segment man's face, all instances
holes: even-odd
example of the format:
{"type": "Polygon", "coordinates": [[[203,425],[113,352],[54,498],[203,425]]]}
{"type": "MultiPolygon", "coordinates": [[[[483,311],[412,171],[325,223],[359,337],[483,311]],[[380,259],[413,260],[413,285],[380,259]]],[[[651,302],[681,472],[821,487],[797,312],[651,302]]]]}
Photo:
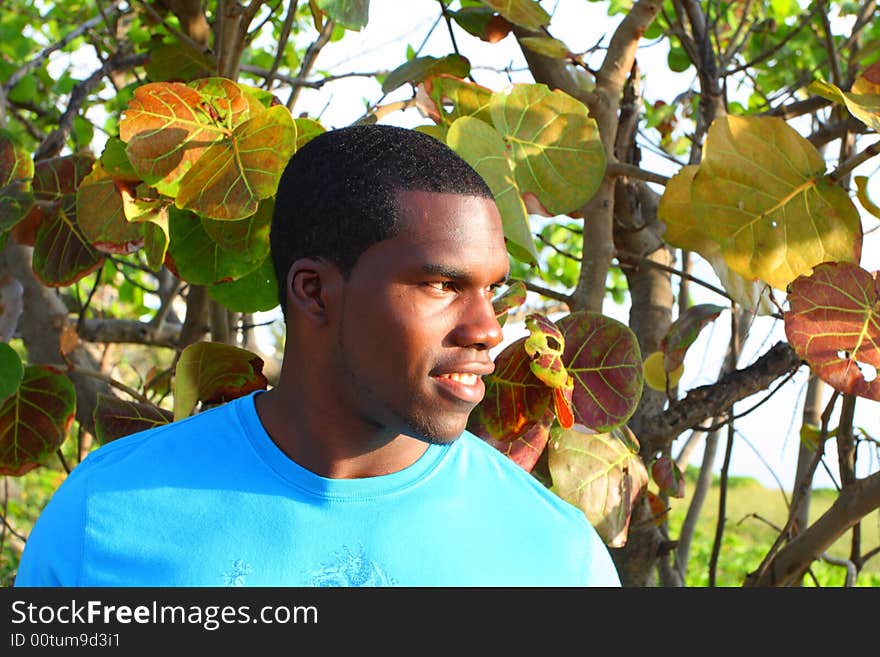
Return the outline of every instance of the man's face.
{"type": "Polygon", "coordinates": [[[482,377],[495,369],[488,351],[503,339],[491,302],[497,287],[507,279],[509,265],[499,213],[492,199],[408,190],[400,194],[401,217],[397,234],[368,248],[358,260],[344,286],[335,368],[338,373],[340,410],[349,410],[361,421],[390,438],[402,433],[431,442],[452,442],[464,430],[468,416],[486,393],[482,377]]]}

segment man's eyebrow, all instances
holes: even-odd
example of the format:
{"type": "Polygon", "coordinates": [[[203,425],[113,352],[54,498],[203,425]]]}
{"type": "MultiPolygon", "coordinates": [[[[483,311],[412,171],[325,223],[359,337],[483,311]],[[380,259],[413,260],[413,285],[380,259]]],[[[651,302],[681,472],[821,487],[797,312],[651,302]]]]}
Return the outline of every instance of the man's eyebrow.
{"type": "MultiPolygon", "coordinates": [[[[436,263],[427,263],[422,266],[422,269],[426,274],[438,276],[455,280],[469,280],[473,277],[466,271],[445,265],[436,263]]],[[[509,271],[495,283],[502,284],[507,283],[509,276],[509,271]]]]}

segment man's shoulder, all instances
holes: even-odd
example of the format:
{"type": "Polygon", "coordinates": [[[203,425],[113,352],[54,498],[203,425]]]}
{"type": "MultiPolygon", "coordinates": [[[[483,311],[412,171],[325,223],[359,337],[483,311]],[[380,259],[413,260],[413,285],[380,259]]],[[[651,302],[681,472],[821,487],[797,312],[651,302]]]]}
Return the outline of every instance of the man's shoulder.
{"type": "Polygon", "coordinates": [[[182,464],[190,451],[194,457],[209,448],[222,433],[222,429],[229,426],[234,401],[189,417],[136,432],[116,439],[101,446],[89,454],[73,471],[68,479],[101,477],[103,473],[113,473],[113,477],[126,476],[127,471],[140,469],[145,467],[160,468],[167,465],[182,464]]]}
{"type": "Polygon", "coordinates": [[[465,431],[459,439],[461,446],[471,459],[483,463],[483,467],[493,475],[491,485],[501,487],[505,490],[518,493],[527,499],[531,498],[542,507],[549,507],[557,514],[581,528],[586,520],[581,510],[563,499],[549,489],[534,476],[502,452],[469,431],[465,431]]]}

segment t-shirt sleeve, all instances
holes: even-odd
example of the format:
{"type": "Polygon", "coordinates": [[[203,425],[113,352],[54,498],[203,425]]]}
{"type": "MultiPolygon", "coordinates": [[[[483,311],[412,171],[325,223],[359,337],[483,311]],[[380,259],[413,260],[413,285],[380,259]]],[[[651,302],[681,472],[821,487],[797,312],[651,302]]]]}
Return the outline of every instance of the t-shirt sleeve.
{"type": "Polygon", "coordinates": [[[622,587],[619,575],[608,548],[592,525],[584,517],[584,522],[588,534],[587,541],[587,557],[588,569],[586,586],[594,587],[622,587]]]}
{"type": "Polygon", "coordinates": [[[26,542],[14,583],[14,587],[56,587],[77,586],[83,554],[83,542],[85,515],[86,478],[75,470],[56,490],[35,523],[26,542]]]}

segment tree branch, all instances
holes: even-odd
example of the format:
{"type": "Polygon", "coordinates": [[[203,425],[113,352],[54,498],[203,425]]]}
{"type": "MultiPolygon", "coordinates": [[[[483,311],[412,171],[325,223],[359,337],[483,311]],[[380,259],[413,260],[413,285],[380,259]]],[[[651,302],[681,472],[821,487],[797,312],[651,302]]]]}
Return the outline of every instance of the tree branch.
{"type": "Polygon", "coordinates": [[[644,436],[638,435],[640,441],[645,440],[658,449],[670,444],[677,436],[688,429],[699,429],[701,424],[710,418],[723,414],[735,403],[769,387],[774,380],[800,367],[802,362],[789,344],[785,342],[779,342],[750,366],[726,374],[715,383],[691,389],[684,398],[673,404],[643,430],[644,436]]]}

